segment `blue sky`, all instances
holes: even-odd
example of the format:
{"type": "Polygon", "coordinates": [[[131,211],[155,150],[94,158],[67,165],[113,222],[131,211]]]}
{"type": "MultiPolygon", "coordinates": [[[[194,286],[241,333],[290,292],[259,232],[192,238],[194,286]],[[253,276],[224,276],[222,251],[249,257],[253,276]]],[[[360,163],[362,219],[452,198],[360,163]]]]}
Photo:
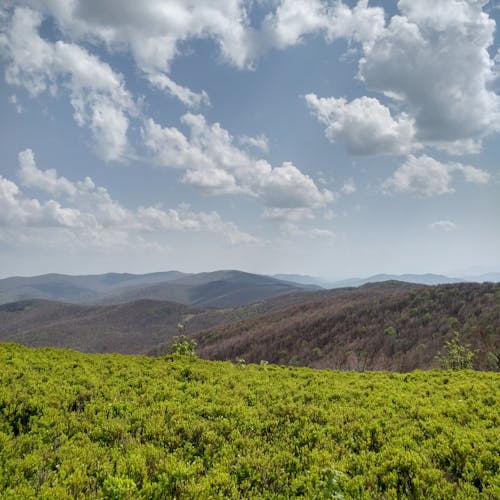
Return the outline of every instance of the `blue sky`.
{"type": "Polygon", "coordinates": [[[475,0],[402,0],[395,2],[341,2],[330,0],[152,0],[145,2],[122,0],[68,0],[6,1],[0,8],[0,150],[0,276],[48,273],[146,272],[175,269],[191,272],[230,268],[262,273],[305,273],[332,279],[381,273],[438,273],[463,275],[500,270],[500,39],[496,25],[500,20],[500,3],[475,0]]]}

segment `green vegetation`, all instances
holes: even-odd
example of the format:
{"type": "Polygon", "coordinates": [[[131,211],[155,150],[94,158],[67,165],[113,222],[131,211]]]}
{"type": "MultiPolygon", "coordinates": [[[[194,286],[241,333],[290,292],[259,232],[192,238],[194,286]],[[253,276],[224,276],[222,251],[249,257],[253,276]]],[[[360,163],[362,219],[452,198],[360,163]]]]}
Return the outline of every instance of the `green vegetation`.
{"type": "Polygon", "coordinates": [[[171,354],[175,354],[187,356],[197,356],[195,351],[197,343],[195,339],[189,339],[184,333],[184,325],[181,323],[177,323],[177,328],[179,335],[173,337],[169,352],[171,354]]]}
{"type": "Polygon", "coordinates": [[[470,349],[470,344],[462,345],[461,336],[459,332],[454,332],[454,337],[450,340],[446,341],[444,346],[445,354],[439,353],[437,356],[440,361],[442,368],[447,369],[459,370],[466,369],[473,369],[473,360],[476,353],[470,349]]]}
{"type": "Polygon", "coordinates": [[[9,498],[270,498],[443,499],[500,498],[500,374],[490,372],[456,371],[413,372],[404,374],[381,372],[338,372],[276,366],[264,362],[260,365],[205,361],[191,356],[174,355],[158,358],[118,355],[89,355],[47,348],[35,350],[12,344],[0,344],[0,498],[9,498]]]}

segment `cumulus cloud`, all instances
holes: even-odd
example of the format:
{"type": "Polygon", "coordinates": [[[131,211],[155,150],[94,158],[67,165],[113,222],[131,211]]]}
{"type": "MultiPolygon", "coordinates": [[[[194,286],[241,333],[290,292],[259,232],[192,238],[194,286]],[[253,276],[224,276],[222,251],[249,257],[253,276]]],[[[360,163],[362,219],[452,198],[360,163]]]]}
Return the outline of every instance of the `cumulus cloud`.
{"type": "Polygon", "coordinates": [[[81,228],[84,222],[83,217],[79,210],[67,207],[62,207],[56,200],[49,200],[45,202],[41,202],[37,199],[32,199],[24,195],[15,183],[0,175],[0,224],[4,225],[46,227],[62,227],[81,228]]]}
{"type": "Polygon", "coordinates": [[[453,222],[449,220],[440,220],[435,222],[434,222],[429,225],[429,228],[436,231],[449,232],[451,232],[457,229],[457,225],[453,222]]]}
{"type": "Polygon", "coordinates": [[[383,183],[383,187],[386,191],[390,191],[404,193],[410,193],[425,197],[440,195],[454,192],[452,185],[456,173],[462,173],[465,181],[470,183],[483,184],[488,182],[490,178],[489,173],[485,171],[472,166],[465,165],[458,163],[442,163],[426,155],[418,157],[409,155],[405,163],[398,168],[389,179],[383,183]]]}
{"type": "Polygon", "coordinates": [[[337,141],[343,143],[349,152],[356,155],[389,154],[405,154],[415,147],[414,143],[415,131],[413,121],[407,114],[402,113],[394,119],[391,115],[390,110],[375,98],[363,97],[348,102],[343,98],[319,98],[314,94],[309,94],[304,97],[309,107],[318,120],[326,126],[325,135],[331,141],[337,141]]]}
{"type": "Polygon", "coordinates": [[[412,0],[400,0],[398,4],[400,15],[393,16],[385,29],[380,32],[372,43],[363,46],[364,53],[359,65],[359,75],[369,89],[381,92],[390,97],[397,97],[407,106],[408,112],[415,120],[417,140],[457,153],[477,152],[483,137],[500,129],[500,96],[492,89],[497,64],[487,52],[492,43],[496,23],[482,9],[486,1],[446,0],[438,2],[427,0],[416,2],[412,0]]]}
{"type": "Polygon", "coordinates": [[[160,205],[142,206],[131,210],[112,198],[106,187],[98,186],[88,177],[81,181],[73,182],[57,174],[55,169],[43,170],[37,167],[33,153],[29,148],[19,154],[19,173],[24,186],[36,189],[55,197],[47,200],[32,198],[21,191],[18,185],[0,175],[0,225],[19,230],[23,228],[58,228],[84,242],[88,240],[98,244],[100,240],[108,247],[111,242],[109,234],[117,236],[117,241],[128,244],[149,242],[154,245],[154,235],[167,231],[180,231],[209,232],[222,235],[230,244],[258,244],[258,239],[251,235],[242,231],[232,222],[224,221],[217,212],[196,212],[184,204],[175,208],[165,209],[160,205]],[[63,196],[63,201],[57,198],[63,196]]]}
{"type": "Polygon", "coordinates": [[[244,135],[238,138],[240,144],[252,147],[265,153],[269,151],[269,143],[267,137],[262,134],[255,137],[244,135]]]}
{"type": "Polygon", "coordinates": [[[183,178],[183,182],[207,194],[215,195],[222,194],[234,194],[245,191],[239,186],[238,187],[235,177],[225,170],[218,168],[209,168],[194,170],[188,170],[183,178]]]}
{"type": "Polygon", "coordinates": [[[47,91],[53,94],[63,87],[68,92],[74,111],[74,117],[78,125],[90,127],[98,153],[106,160],[121,160],[126,156],[128,148],[127,133],[129,125],[129,116],[136,114],[136,106],[130,93],[126,90],[122,76],[114,72],[110,66],[77,45],[60,41],[53,43],[41,38],[38,31],[42,22],[41,14],[29,8],[18,7],[14,11],[6,30],[0,37],[0,46],[7,61],[5,76],[7,83],[22,86],[35,96],[47,91]]]}
{"type": "MultiPolygon", "coordinates": [[[[10,83],[18,80],[21,73],[24,84],[37,93],[46,88],[48,79],[41,67],[54,68],[54,51],[59,61],[65,52],[74,52],[71,61],[82,60],[82,53],[90,55],[75,43],[85,42],[87,47],[106,47],[110,52],[123,51],[130,52],[138,68],[151,84],[178,98],[192,108],[209,103],[208,95],[201,89],[194,91],[176,83],[170,76],[171,63],[183,53],[183,43],[202,38],[214,41],[223,60],[241,69],[254,67],[260,55],[271,49],[282,49],[299,44],[308,35],[322,34],[328,42],[340,39],[359,43],[362,55],[359,64],[359,77],[370,90],[379,92],[404,109],[393,116],[381,102],[364,98],[346,102],[333,98],[337,105],[335,114],[329,118],[319,115],[327,127],[330,140],[343,140],[350,151],[356,154],[407,154],[412,144],[430,144],[454,154],[480,151],[483,137],[500,129],[500,98],[494,89],[498,82],[498,57],[489,55],[496,23],[483,9],[486,1],[444,0],[439,2],[404,0],[398,2],[399,13],[386,22],[384,8],[368,6],[368,0],[361,0],[352,8],[341,1],[313,0],[284,0],[264,3],[268,11],[261,24],[253,27],[251,16],[252,3],[239,0],[214,0],[210,2],[196,2],[192,0],[150,0],[146,7],[131,0],[84,1],[42,0],[35,4],[44,15],[53,17],[63,36],[74,43],[58,42],[54,44],[33,36],[33,29],[39,25],[30,9],[15,9],[12,27],[3,38],[2,48],[7,54],[16,52],[17,62],[8,71],[10,83]],[[365,145],[352,134],[350,124],[359,124],[359,117],[364,111],[369,119],[361,130],[368,135],[373,130],[375,137],[365,145]],[[383,132],[382,126],[387,126],[387,136],[383,132]]],[[[122,106],[114,106],[114,113],[107,107],[95,112],[91,103],[84,119],[91,126],[96,139],[103,138],[98,148],[113,159],[123,154],[123,140],[127,114],[122,106]],[[120,131],[108,137],[102,134],[100,116],[109,117],[120,131]]],[[[68,69],[81,75],[70,65],[68,69]]]]}
{"type": "Polygon", "coordinates": [[[178,84],[170,76],[171,65],[175,58],[183,54],[183,44],[191,40],[203,38],[212,40],[218,48],[220,59],[240,69],[254,68],[260,56],[270,49],[282,49],[300,43],[304,36],[320,32],[330,41],[340,38],[362,40],[367,44],[384,26],[384,11],[378,7],[368,7],[368,0],[362,0],[352,9],[343,3],[318,0],[285,0],[267,3],[268,11],[260,26],[252,26],[251,19],[252,2],[237,0],[213,0],[207,3],[191,0],[151,0],[145,5],[138,5],[134,0],[110,0],[102,1],[76,0],[69,2],[65,0],[41,0],[34,5],[45,15],[52,17],[65,38],[75,43],[106,47],[110,52],[123,51],[130,52],[138,68],[151,84],[178,98],[189,107],[196,107],[210,102],[204,90],[195,91],[178,84]]]}
{"type": "Polygon", "coordinates": [[[42,0],[36,4],[48,15],[52,16],[65,36],[76,42],[104,45],[111,51],[129,51],[141,73],[154,85],[179,99],[188,106],[195,107],[208,102],[208,97],[204,91],[195,92],[174,82],[169,75],[171,63],[182,51],[181,44],[187,40],[205,38],[213,40],[218,47],[222,59],[240,68],[250,67],[251,63],[252,43],[252,30],[249,25],[245,3],[238,0],[214,0],[210,2],[199,2],[192,0],[149,0],[145,6],[133,0],[110,0],[102,1],[76,0],[69,2],[65,0],[42,0]]]}
{"type": "Polygon", "coordinates": [[[31,187],[46,191],[53,194],[63,194],[71,196],[76,194],[76,188],[74,184],[64,177],[58,175],[56,169],[48,169],[44,171],[38,169],[35,162],[34,155],[30,148],[20,152],[18,156],[19,162],[19,176],[24,186],[31,187]]]}
{"type": "Polygon", "coordinates": [[[273,167],[265,161],[261,160],[255,164],[255,169],[249,172],[248,179],[251,188],[263,201],[266,206],[272,207],[289,209],[298,208],[316,208],[333,201],[333,195],[328,189],[320,190],[311,178],[303,173],[290,162],[286,162],[281,166],[277,167],[273,167]]]}
{"type": "Polygon", "coordinates": [[[322,33],[327,40],[342,38],[359,42],[361,57],[359,61],[358,77],[370,91],[379,92],[401,110],[393,114],[378,99],[363,97],[348,102],[344,99],[335,97],[319,99],[315,94],[309,94],[306,99],[315,116],[326,126],[325,134],[329,140],[343,143],[351,154],[406,154],[422,145],[429,145],[452,154],[476,153],[480,151],[485,136],[500,131],[500,98],[498,90],[500,60],[488,52],[493,42],[495,23],[483,9],[487,1],[447,0],[436,2],[429,0],[398,0],[399,13],[385,23],[382,9],[369,7],[367,2],[360,2],[352,9],[340,2],[333,4],[316,0],[305,2],[291,0],[283,2],[272,17],[274,29],[283,45],[292,45],[299,42],[304,33],[322,33]]]}
{"type": "Polygon", "coordinates": [[[236,146],[233,136],[218,123],[209,124],[202,115],[187,113],[181,119],[183,124],[189,127],[189,138],[175,127],[163,127],[150,119],[146,120],[142,132],[144,143],[160,165],[187,170],[182,181],[209,194],[232,194],[240,192],[259,199],[267,207],[287,209],[321,207],[333,200],[333,193],[326,189],[319,189],[311,177],[303,173],[289,161],[275,168],[263,159],[256,159],[236,146]]]}
{"type": "Polygon", "coordinates": [[[377,36],[378,32],[382,30],[385,24],[383,8],[377,7],[368,7],[368,0],[362,0],[352,9],[340,1],[336,2],[330,2],[318,0],[282,0],[274,12],[269,13],[266,17],[259,32],[259,48],[261,52],[269,48],[278,48],[282,49],[300,43],[306,35],[318,33],[322,33],[329,42],[339,38],[346,38],[350,40],[362,40],[367,43],[377,36]]]}

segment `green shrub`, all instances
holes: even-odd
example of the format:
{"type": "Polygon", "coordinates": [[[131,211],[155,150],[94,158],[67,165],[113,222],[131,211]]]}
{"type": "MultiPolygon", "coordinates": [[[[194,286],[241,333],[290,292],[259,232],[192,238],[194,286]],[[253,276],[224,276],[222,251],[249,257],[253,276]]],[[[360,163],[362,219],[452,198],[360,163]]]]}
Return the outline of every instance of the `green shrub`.
{"type": "Polygon", "coordinates": [[[175,354],[196,357],[196,347],[197,343],[195,339],[190,339],[185,335],[177,335],[179,336],[174,336],[169,350],[169,354],[175,354]]]}
{"type": "Polygon", "coordinates": [[[472,369],[473,365],[473,360],[475,356],[475,351],[471,350],[469,344],[462,345],[460,333],[455,331],[453,339],[446,341],[444,347],[445,353],[443,354],[439,352],[437,356],[441,364],[441,367],[445,369],[459,370],[464,369],[472,369]]]}

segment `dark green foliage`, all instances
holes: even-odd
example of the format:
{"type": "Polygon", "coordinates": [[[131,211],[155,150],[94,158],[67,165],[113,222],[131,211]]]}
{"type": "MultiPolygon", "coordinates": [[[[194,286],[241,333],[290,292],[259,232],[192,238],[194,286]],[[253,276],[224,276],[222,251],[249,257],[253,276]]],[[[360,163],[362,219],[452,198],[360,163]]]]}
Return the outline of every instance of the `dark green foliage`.
{"type": "Polygon", "coordinates": [[[0,498],[210,499],[214,498],[419,499],[500,499],[500,375],[491,372],[451,371],[414,372],[405,374],[316,371],[310,369],[207,361],[187,356],[166,356],[161,358],[115,355],[89,355],[54,349],[30,349],[12,344],[0,344],[0,498]]]}

